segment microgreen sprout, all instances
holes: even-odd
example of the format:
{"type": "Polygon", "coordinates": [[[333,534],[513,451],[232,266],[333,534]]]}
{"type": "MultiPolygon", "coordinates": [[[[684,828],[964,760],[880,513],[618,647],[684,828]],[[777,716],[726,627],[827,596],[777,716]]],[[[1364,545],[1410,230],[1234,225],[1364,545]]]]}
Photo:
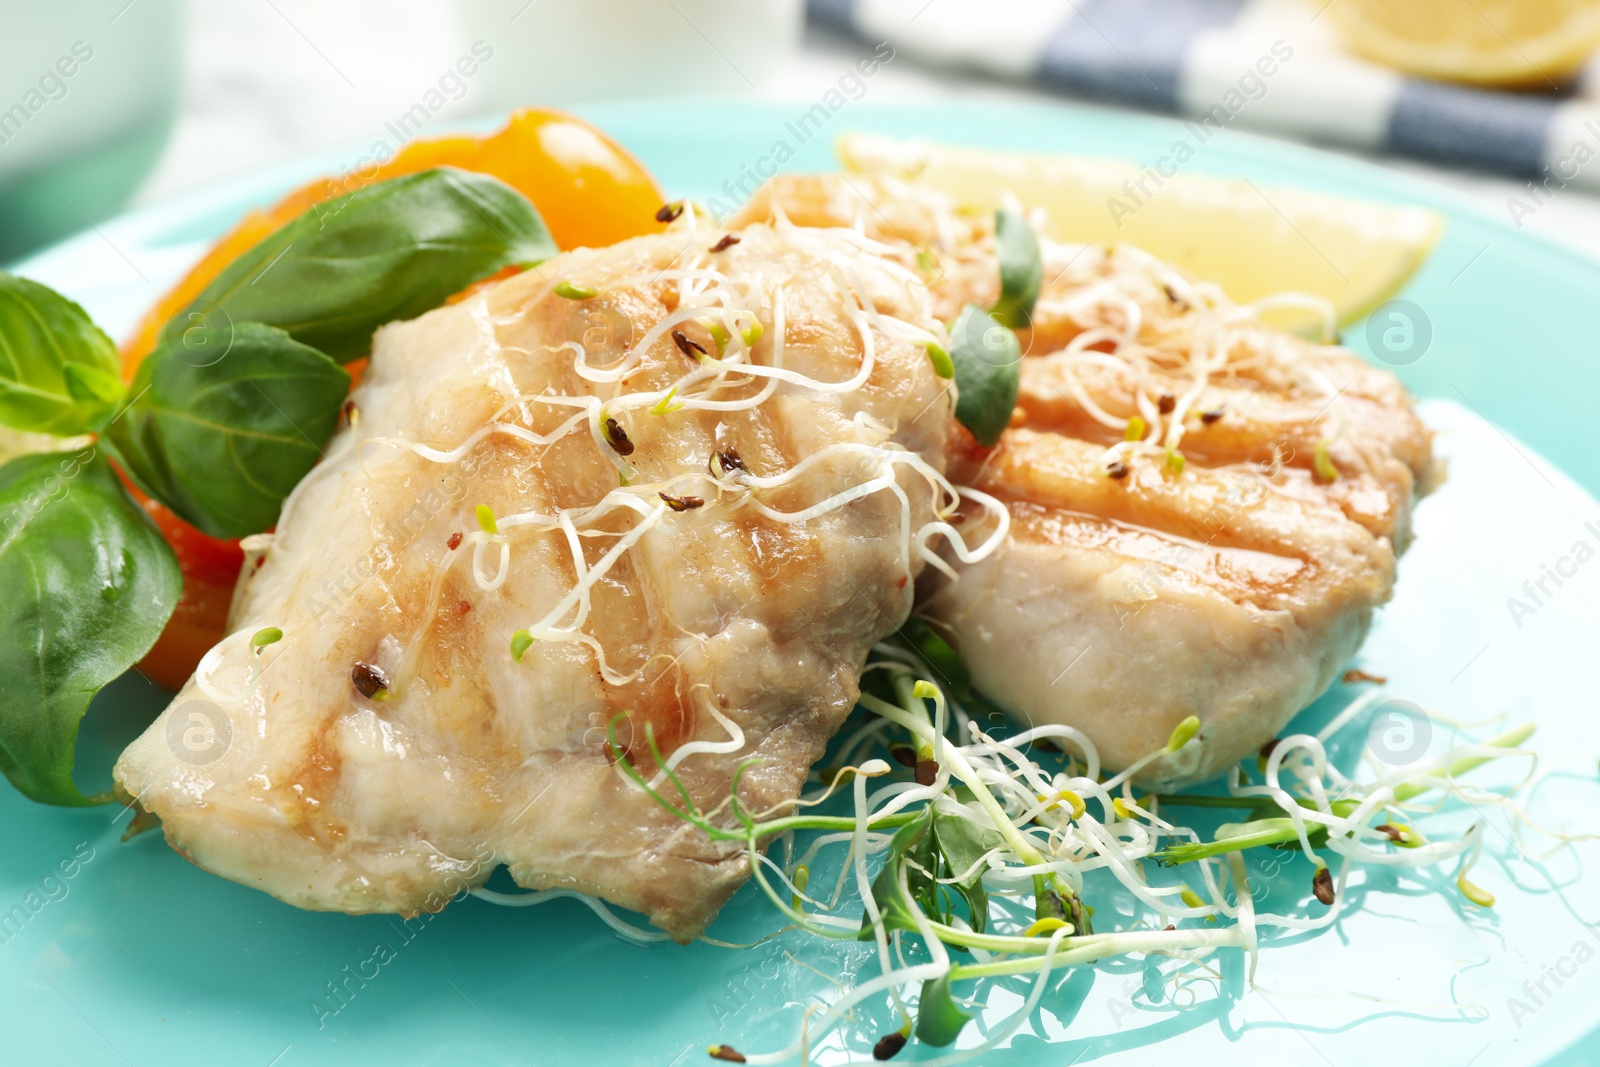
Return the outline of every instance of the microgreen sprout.
{"type": "Polygon", "coordinates": [[[952,359],[947,350],[937,343],[930,341],[926,346],[929,358],[934,372],[939,378],[948,380],[954,377],[955,369],[952,359]]]}
{"type": "Polygon", "coordinates": [[[1072,819],[1080,819],[1086,813],[1086,803],[1077,793],[1067,789],[1059,790],[1059,795],[1069,806],[1072,819]]]}
{"type": "Polygon", "coordinates": [[[284,632],[278,627],[269,627],[257,631],[250,640],[250,645],[254,653],[259,654],[267,647],[282,640],[284,632]]]}
{"type": "Polygon", "coordinates": [[[490,506],[485,504],[479,504],[475,510],[476,516],[479,526],[484,533],[493,536],[499,533],[496,517],[494,512],[490,506]]]}
{"type": "Polygon", "coordinates": [[[1318,480],[1325,483],[1332,483],[1338,480],[1340,475],[1338,469],[1330,458],[1327,442],[1318,442],[1313,448],[1313,470],[1318,480]]]}
{"type": "Polygon", "coordinates": [[[675,400],[677,389],[675,384],[663,395],[659,401],[648,409],[648,415],[661,416],[681,410],[686,406],[684,402],[675,400]]]}
{"type": "MultiPolygon", "coordinates": [[[[842,765],[817,771],[828,791],[787,812],[758,817],[740,801],[739,779],[751,761],[740,762],[724,804],[709,811],[699,804],[663,754],[649,723],[641,732],[657,775],[648,779],[615,740],[620,715],[608,726],[608,748],[617,771],[664,808],[714,841],[742,842],[750,857],[751,880],[794,927],[824,938],[877,941],[886,975],[861,988],[881,990],[892,980],[921,993],[898,1000],[918,1043],[938,1047],[954,1042],[973,1015],[955,995],[958,983],[1029,974],[1040,984],[1051,970],[1124,955],[1161,955],[1195,961],[1225,946],[1244,948],[1254,960],[1260,928],[1310,929],[1338,916],[1337,889],[1351,863],[1397,865],[1396,849],[1410,851],[1407,867],[1439,863],[1471,851],[1457,878],[1464,897],[1487,908],[1494,897],[1466,877],[1480,837],[1476,827],[1458,841],[1432,842],[1394,817],[1427,792],[1452,790],[1455,778],[1502,755],[1515,755],[1531,731],[1520,727],[1384,785],[1360,786],[1326,765],[1321,739],[1295,734],[1269,748],[1265,770],[1256,770],[1254,755],[1230,774],[1227,795],[1156,794],[1142,797],[1102,776],[1095,748],[1086,738],[1047,727],[1028,732],[1062,769],[1027,758],[1023,745],[991,738],[968,713],[982,701],[958,682],[959,702],[931,678],[928,656],[941,657],[940,643],[912,625],[883,646],[870,664],[859,705],[886,727],[869,732],[888,759],[847,743],[842,765]],[[1252,850],[1313,849],[1308,879],[1327,919],[1259,913],[1241,857],[1252,850]],[[1088,868],[1109,872],[1152,913],[1109,933],[1092,931],[1083,875],[1088,868]],[[811,897],[819,848],[829,840],[847,844],[844,879],[853,868],[866,913],[858,921],[811,897]],[[1168,813],[1187,807],[1245,813],[1206,840],[1168,813]],[[823,835],[787,870],[762,856],[766,844],[804,831],[823,835]],[[854,792],[854,814],[825,815],[809,807],[841,789],[854,792]],[[1193,864],[1204,882],[1157,880],[1161,866],[1193,864]],[[926,754],[939,770],[934,780],[906,779],[926,754]],[[886,777],[901,784],[869,794],[868,782],[886,777]],[[922,963],[907,962],[913,941],[926,945],[922,963]],[[1180,928],[1184,917],[1207,920],[1180,928]]],[[[808,1018],[806,1042],[848,1014],[866,993],[857,990],[808,1018]]],[[[1191,715],[1145,763],[1180,750],[1199,733],[1200,721],[1191,715]]],[[[796,1055],[799,1044],[754,1059],[769,1064],[796,1055]]],[[[966,678],[958,659],[941,667],[940,675],[966,678]]],[[[880,1038],[878,1046],[897,1054],[905,1043],[880,1038]]]]}
{"type": "Polygon", "coordinates": [[[763,336],[764,328],[761,322],[753,319],[749,325],[740,329],[740,335],[747,349],[753,349],[763,336]]]}
{"type": "Polygon", "coordinates": [[[1463,896],[1473,903],[1481,907],[1489,908],[1494,906],[1496,899],[1494,895],[1469,880],[1466,876],[1466,868],[1457,875],[1456,884],[1463,896]]]}
{"type": "Polygon", "coordinates": [[[1186,464],[1186,457],[1180,452],[1175,449],[1170,449],[1166,455],[1166,467],[1172,474],[1180,474],[1184,471],[1186,464]]]}
{"type": "Polygon", "coordinates": [[[1124,433],[1124,441],[1129,442],[1137,442],[1143,440],[1148,429],[1146,421],[1139,415],[1129,417],[1124,433]]]}
{"type": "Polygon", "coordinates": [[[1196,734],[1200,727],[1200,720],[1194,716],[1189,716],[1180,722],[1173,730],[1166,745],[1166,752],[1171,753],[1176,753],[1186,745],[1196,734]]]}
{"type": "Polygon", "coordinates": [[[797,866],[791,878],[791,882],[794,887],[794,893],[791,899],[791,906],[797,911],[801,909],[803,895],[809,883],[810,871],[808,865],[802,864],[797,866]]]}
{"type": "Polygon", "coordinates": [[[1060,918],[1056,917],[1048,917],[1036,920],[1022,931],[1022,936],[1031,938],[1050,934],[1063,929],[1070,931],[1070,925],[1060,918]]]}
{"type": "Polygon", "coordinates": [[[534,641],[532,634],[525,628],[514,633],[510,641],[510,648],[513,660],[520,663],[524,654],[534,641]]]}
{"type": "Polygon", "coordinates": [[[569,281],[563,281],[556,284],[554,288],[556,295],[568,299],[581,301],[590,299],[597,295],[598,291],[594,289],[581,286],[569,281]]]}
{"type": "Polygon", "coordinates": [[[718,356],[722,354],[731,338],[726,326],[718,319],[706,317],[701,317],[698,321],[707,331],[713,342],[718,356]]]}

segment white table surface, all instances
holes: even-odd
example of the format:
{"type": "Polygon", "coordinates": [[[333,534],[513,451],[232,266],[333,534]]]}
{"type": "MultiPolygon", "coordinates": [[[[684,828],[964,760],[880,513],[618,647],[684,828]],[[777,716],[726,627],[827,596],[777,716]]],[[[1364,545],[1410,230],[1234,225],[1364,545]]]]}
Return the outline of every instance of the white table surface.
{"type": "MultiPolygon", "coordinates": [[[[383,134],[384,124],[412,105],[471,44],[454,3],[437,0],[190,0],[185,97],[166,153],[135,199],[139,203],[162,199],[245,169],[306,151],[374,140],[383,134]]],[[[759,89],[735,83],[738,92],[778,99],[815,101],[865,49],[860,43],[809,31],[797,51],[760,65],[759,89]]],[[[921,68],[904,58],[882,68],[869,84],[870,99],[879,102],[957,97],[1091,106],[993,80],[921,68]]],[[[1567,189],[1525,221],[1525,227],[1600,257],[1600,199],[1567,189]]],[[[1378,164],[1448,186],[1509,220],[1505,203],[1524,183],[1497,176],[1453,171],[1404,160],[1377,158],[1378,164]]],[[[432,119],[426,133],[448,130],[451,120],[492,113],[522,104],[574,102],[493,87],[482,77],[432,119]]],[[[713,25],[700,55],[684,55],[687,72],[729,62],[718,56],[713,25]]],[[[573,0],[532,0],[522,19],[536,19],[540,3],[569,3],[573,0]]],[[[686,76],[677,87],[693,92],[700,80],[686,76]]],[[[506,33],[526,32],[528,21],[506,33]]]]}

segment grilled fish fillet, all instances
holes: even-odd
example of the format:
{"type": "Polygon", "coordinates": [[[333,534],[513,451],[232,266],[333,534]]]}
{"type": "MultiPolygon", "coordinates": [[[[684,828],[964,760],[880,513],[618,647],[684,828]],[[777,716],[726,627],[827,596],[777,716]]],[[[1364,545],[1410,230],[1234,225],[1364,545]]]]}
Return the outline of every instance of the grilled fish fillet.
{"type": "Polygon", "coordinates": [[[924,286],[838,234],[751,226],[725,243],[703,225],[565,255],[457,304],[380,331],[348,425],[287,504],[276,534],[235,600],[233,628],[161,718],[120,757],[117,782],[161,821],[171,845],[199,866],[306,908],[408,914],[435,909],[503,863],[523,887],[575,889],[641,912],[680,941],[696,937],[749,872],[741,845],[713,842],[658,806],[607,758],[608,723],[648,777],[651,736],[702,809],[725,825],[734,767],[750,758],[737,794],[746,811],[782,810],[853,705],[869,648],[908,615],[920,561],[907,539],[949,502],[941,479],[952,419],[923,347],[906,339],[935,326],[924,286]],[[782,368],[782,379],[712,371],[719,345],[705,318],[719,318],[727,360],[782,368]],[[250,635],[280,627],[282,639],[253,654],[250,635]],[[510,642],[523,629],[535,638],[518,661],[510,642]],[[480,529],[475,506],[491,507],[495,534],[480,529]]]}
{"type": "MultiPolygon", "coordinates": [[[[979,689],[1027,722],[1073,725],[1091,737],[1108,766],[1122,768],[1163,747],[1175,726],[1192,714],[1202,722],[1194,743],[1144,768],[1144,782],[1175,783],[1209,777],[1260,747],[1326,688],[1367,634],[1373,610],[1392,594],[1396,557],[1410,542],[1412,506],[1444,477],[1430,440],[1399,380],[1342,348],[1308,343],[1273,329],[1217,291],[1132,248],[1058,245],[1041,239],[1045,282],[1023,345],[1019,406],[996,449],[978,449],[967,434],[954,438],[953,476],[1006,502],[1013,521],[1005,546],[947,584],[928,583],[922,608],[959,647],[979,689]]],[[[901,250],[900,260],[928,280],[941,319],[951,320],[965,303],[992,304],[999,293],[991,217],[961,210],[938,193],[888,178],[783,175],[764,186],[734,224],[779,217],[819,228],[846,227],[901,250]]]]}

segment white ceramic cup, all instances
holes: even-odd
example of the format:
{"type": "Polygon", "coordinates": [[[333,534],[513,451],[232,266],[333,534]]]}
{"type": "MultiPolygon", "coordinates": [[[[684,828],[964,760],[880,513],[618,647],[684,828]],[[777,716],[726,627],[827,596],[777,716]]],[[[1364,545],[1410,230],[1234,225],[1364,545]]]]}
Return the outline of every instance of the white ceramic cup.
{"type": "Polygon", "coordinates": [[[73,0],[69,3],[11,3],[0,37],[0,264],[28,249],[97,221],[119,208],[156,161],[176,110],[182,79],[182,1],[175,0],[73,0]]]}

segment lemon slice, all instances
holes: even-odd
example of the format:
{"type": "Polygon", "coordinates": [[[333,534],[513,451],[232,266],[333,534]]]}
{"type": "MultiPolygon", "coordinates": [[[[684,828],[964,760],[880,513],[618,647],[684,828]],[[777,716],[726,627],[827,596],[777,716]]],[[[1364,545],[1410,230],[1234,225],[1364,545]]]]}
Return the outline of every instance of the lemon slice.
{"type": "MultiPolygon", "coordinates": [[[[1081,157],[977,150],[863,134],[846,134],[836,147],[848,170],[896,177],[945,193],[964,207],[989,211],[1009,192],[1026,208],[1044,209],[1046,235],[1059,242],[1131,244],[1176,264],[1199,279],[1217,282],[1233,300],[1247,304],[1282,292],[1305,292],[1330,301],[1339,326],[1356,320],[1393,295],[1422,263],[1443,230],[1443,219],[1433,212],[1197,175],[1160,176],[1155,170],[1121,162],[1081,157]]],[[[1277,324],[1307,335],[1315,333],[1321,317],[1300,308],[1277,308],[1268,316],[1277,324]]],[[[1171,159],[1152,163],[1173,169],[1171,159]]]]}
{"type": "Polygon", "coordinates": [[[1337,0],[1329,11],[1351,50],[1393,68],[1436,78],[1493,86],[1547,88],[1574,75],[1600,42],[1600,3],[1592,0],[1337,0]]]}

